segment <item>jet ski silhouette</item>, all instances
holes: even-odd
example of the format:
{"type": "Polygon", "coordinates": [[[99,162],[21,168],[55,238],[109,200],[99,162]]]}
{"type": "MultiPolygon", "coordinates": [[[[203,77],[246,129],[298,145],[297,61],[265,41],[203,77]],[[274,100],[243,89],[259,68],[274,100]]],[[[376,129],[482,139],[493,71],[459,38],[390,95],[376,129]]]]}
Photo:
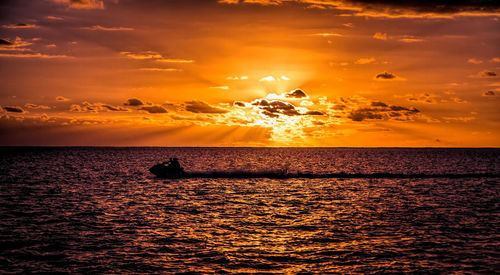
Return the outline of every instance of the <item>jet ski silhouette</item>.
{"type": "Polygon", "coordinates": [[[166,178],[181,178],[186,176],[187,175],[183,168],[181,166],[177,158],[170,158],[168,162],[159,163],[150,168],[150,172],[159,177],[166,178]]]}

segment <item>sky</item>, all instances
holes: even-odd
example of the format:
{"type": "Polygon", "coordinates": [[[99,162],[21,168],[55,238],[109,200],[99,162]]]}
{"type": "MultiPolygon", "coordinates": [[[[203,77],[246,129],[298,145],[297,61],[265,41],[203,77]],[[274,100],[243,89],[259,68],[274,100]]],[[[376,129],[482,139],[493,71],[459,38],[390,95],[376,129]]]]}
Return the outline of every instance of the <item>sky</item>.
{"type": "Polygon", "coordinates": [[[61,146],[222,146],[376,147],[500,147],[500,2],[492,0],[460,1],[264,0],[7,0],[0,2],[0,124],[0,145],[61,146]]]}

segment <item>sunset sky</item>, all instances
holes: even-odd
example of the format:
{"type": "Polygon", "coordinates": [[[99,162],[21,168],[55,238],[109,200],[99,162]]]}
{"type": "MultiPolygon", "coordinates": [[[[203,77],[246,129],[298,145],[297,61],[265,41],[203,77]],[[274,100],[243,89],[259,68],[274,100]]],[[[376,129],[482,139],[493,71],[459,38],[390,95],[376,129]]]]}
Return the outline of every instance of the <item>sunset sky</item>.
{"type": "Polygon", "coordinates": [[[405,1],[253,0],[17,0],[0,2],[0,145],[187,146],[278,146],[405,147],[499,147],[500,142],[500,5],[498,1],[405,1]]]}

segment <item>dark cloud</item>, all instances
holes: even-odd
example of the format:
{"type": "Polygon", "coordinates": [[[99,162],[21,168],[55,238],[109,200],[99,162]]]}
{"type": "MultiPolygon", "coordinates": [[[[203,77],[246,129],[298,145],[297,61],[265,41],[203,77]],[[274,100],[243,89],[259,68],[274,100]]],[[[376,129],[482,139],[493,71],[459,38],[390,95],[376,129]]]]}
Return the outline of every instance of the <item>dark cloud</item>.
{"type": "Polygon", "coordinates": [[[70,111],[73,112],[90,112],[97,113],[101,111],[114,111],[112,112],[122,111],[126,112],[130,111],[129,109],[118,106],[114,106],[109,104],[103,103],[92,103],[85,101],[80,105],[76,104],[72,104],[70,107],[70,111]]]}
{"type": "Polygon", "coordinates": [[[309,111],[305,114],[307,115],[316,116],[322,116],[325,114],[319,111],[309,111]]]}
{"type": "Polygon", "coordinates": [[[484,71],[482,74],[482,76],[487,77],[495,77],[498,75],[494,72],[492,71],[484,71]]]}
{"type": "Polygon", "coordinates": [[[139,110],[143,110],[153,114],[162,113],[167,113],[167,111],[164,107],[160,106],[144,106],[140,108],[139,109],[139,110]]]}
{"type": "Polygon", "coordinates": [[[382,102],[372,102],[371,106],[375,107],[377,108],[361,108],[354,110],[349,113],[348,118],[354,121],[362,121],[367,119],[386,120],[393,118],[400,120],[408,120],[412,116],[420,112],[417,108],[409,108],[401,106],[391,105],[390,106],[382,102]],[[372,103],[376,103],[375,105],[372,103]]]}
{"type": "Polygon", "coordinates": [[[21,107],[17,106],[4,106],[3,109],[8,112],[19,113],[24,113],[24,111],[21,107]]]}
{"type": "Polygon", "coordinates": [[[101,106],[106,109],[110,111],[129,111],[128,109],[118,106],[114,106],[107,104],[102,104],[101,106]]]}
{"type": "Polygon", "coordinates": [[[306,93],[299,89],[297,89],[295,90],[290,92],[285,95],[288,98],[305,98],[307,97],[306,93]]]}
{"type": "Polygon", "coordinates": [[[241,107],[245,107],[246,106],[245,103],[237,101],[238,102],[234,102],[233,105],[236,106],[241,107]]]}
{"type": "Polygon", "coordinates": [[[349,116],[347,117],[354,121],[362,121],[366,119],[381,119],[383,118],[382,114],[378,113],[377,114],[377,110],[375,110],[367,108],[363,108],[351,112],[349,116]]]}
{"type": "Polygon", "coordinates": [[[9,40],[0,39],[0,46],[3,45],[12,45],[14,44],[8,41],[9,40]]]}
{"type": "Polygon", "coordinates": [[[275,100],[269,101],[264,99],[260,99],[253,102],[252,105],[257,106],[258,106],[263,110],[263,114],[267,115],[271,117],[277,117],[281,114],[289,116],[302,115],[296,109],[294,105],[290,103],[277,100],[275,100]]]}
{"type": "Polygon", "coordinates": [[[495,96],[496,95],[494,91],[487,91],[483,93],[483,96],[495,96]]]}
{"type": "Polygon", "coordinates": [[[218,114],[227,113],[228,111],[220,108],[214,107],[204,102],[200,101],[188,101],[190,102],[185,102],[185,107],[186,111],[192,112],[195,113],[207,113],[218,114]]]}
{"type": "Polygon", "coordinates": [[[388,72],[382,72],[384,73],[380,73],[376,75],[376,79],[383,79],[387,80],[394,79],[397,77],[393,74],[388,72]]]}
{"type": "Polygon", "coordinates": [[[388,105],[382,102],[377,102],[375,101],[371,103],[371,106],[378,107],[387,107],[388,105]]]}
{"type": "Polygon", "coordinates": [[[374,10],[390,8],[411,10],[417,12],[447,13],[453,13],[471,11],[493,12],[494,11],[500,9],[500,2],[496,0],[448,0],[424,1],[406,0],[408,1],[388,0],[345,0],[344,3],[348,3],[368,9],[374,9],[374,10]]]}
{"type": "Polygon", "coordinates": [[[124,105],[131,106],[141,106],[145,104],[139,99],[135,98],[130,98],[132,99],[128,99],[126,103],[124,103],[124,105]]]}

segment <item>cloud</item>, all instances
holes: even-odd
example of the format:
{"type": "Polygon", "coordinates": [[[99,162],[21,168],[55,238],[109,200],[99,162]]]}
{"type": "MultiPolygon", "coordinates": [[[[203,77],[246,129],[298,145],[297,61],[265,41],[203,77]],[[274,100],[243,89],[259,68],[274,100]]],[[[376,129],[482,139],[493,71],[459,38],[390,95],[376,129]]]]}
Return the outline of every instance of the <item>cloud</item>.
{"type": "Polygon", "coordinates": [[[393,73],[392,73],[385,71],[385,72],[377,74],[375,77],[375,80],[406,80],[403,78],[398,76],[393,73]]]}
{"type": "Polygon", "coordinates": [[[387,33],[382,33],[378,32],[376,33],[372,36],[374,39],[383,40],[387,40],[387,33]]]}
{"type": "Polygon", "coordinates": [[[70,99],[63,96],[57,96],[56,99],[56,101],[60,101],[63,102],[71,100],[70,99]]]}
{"type": "Polygon", "coordinates": [[[493,78],[497,77],[497,73],[493,71],[484,70],[472,75],[469,75],[470,78],[493,78]]]}
{"type": "Polygon", "coordinates": [[[264,5],[281,5],[287,3],[295,3],[309,8],[328,9],[333,9],[351,13],[352,15],[359,16],[385,17],[394,18],[407,17],[411,18],[432,17],[446,18],[456,16],[498,15],[500,7],[499,1],[485,0],[473,0],[451,1],[444,0],[440,1],[406,1],[384,0],[377,0],[373,1],[369,0],[243,0],[239,1],[235,0],[218,0],[219,3],[229,4],[248,3],[264,5]]]}
{"type": "Polygon", "coordinates": [[[277,80],[272,76],[266,76],[268,77],[264,77],[259,80],[261,82],[269,82],[277,80]]]}
{"type": "Polygon", "coordinates": [[[95,26],[87,27],[82,27],[81,29],[96,31],[130,31],[134,30],[134,28],[126,27],[106,27],[99,25],[93,25],[95,26]]]}
{"type": "Polygon", "coordinates": [[[326,115],[322,112],[318,111],[310,111],[306,112],[306,115],[317,116],[321,116],[326,115]]]}
{"type": "Polygon", "coordinates": [[[61,21],[65,19],[63,17],[53,16],[47,16],[45,17],[50,20],[54,20],[61,21]]]}
{"type": "Polygon", "coordinates": [[[407,99],[408,101],[423,104],[427,104],[448,103],[467,103],[467,101],[463,99],[456,97],[449,97],[455,93],[451,91],[445,91],[444,94],[449,96],[445,97],[432,93],[410,94],[408,94],[404,96],[394,96],[397,97],[402,97],[407,99]]]}
{"type": "MultiPolygon", "coordinates": [[[[350,0],[348,1],[340,1],[346,5],[351,5],[367,9],[388,12],[388,9],[393,9],[393,13],[400,13],[403,9],[407,12],[410,11],[418,13],[442,13],[446,14],[450,13],[471,12],[492,12],[500,10],[500,5],[497,1],[485,0],[473,0],[451,1],[446,0],[436,1],[432,1],[428,0],[424,1],[413,1],[377,0],[373,1],[367,0],[350,0]]],[[[333,3],[336,1],[325,1],[328,2],[333,3]]]]}
{"type": "Polygon", "coordinates": [[[265,115],[272,117],[279,117],[280,114],[290,116],[302,115],[301,114],[292,103],[276,100],[269,101],[265,99],[260,99],[252,102],[252,105],[257,106],[262,110],[265,115]]]}
{"type": "Polygon", "coordinates": [[[196,62],[194,60],[177,58],[166,58],[161,54],[157,52],[153,51],[136,52],[134,52],[123,51],[119,53],[133,59],[143,60],[148,59],[153,59],[158,62],[166,63],[170,63],[187,64],[196,62]]]}
{"type": "Polygon", "coordinates": [[[474,64],[480,64],[484,62],[475,58],[470,58],[466,61],[469,63],[474,64]]]}
{"type": "Polygon", "coordinates": [[[180,72],[184,71],[182,69],[174,68],[161,68],[152,67],[148,68],[141,68],[138,70],[145,71],[162,72],[180,72]]]}
{"type": "Polygon", "coordinates": [[[226,113],[229,111],[221,108],[214,107],[204,102],[200,101],[187,101],[189,102],[185,102],[185,110],[191,112],[196,113],[200,113],[219,114],[226,113]]]}
{"type": "Polygon", "coordinates": [[[216,89],[227,90],[230,88],[227,86],[214,86],[216,87],[211,87],[209,88],[216,89]]]}
{"type": "Polygon", "coordinates": [[[13,29],[18,29],[35,28],[39,28],[41,27],[35,24],[27,24],[19,23],[21,24],[17,24],[3,25],[4,28],[13,29]]]}
{"type": "Polygon", "coordinates": [[[389,105],[382,102],[372,102],[371,105],[373,107],[364,107],[351,111],[347,117],[353,121],[360,122],[364,120],[387,120],[391,119],[402,120],[409,120],[411,116],[412,116],[420,112],[417,108],[409,108],[401,106],[393,105],[389,105]]]}
{"type": "Polygon", "coordinates": [[[500,63],[500,57],[495,57],[490,60],[493,62],[500,63]]]}
{"type": "Polygon", "coordinates": [[[413,95],[411,94],[407,95],[407,100],[409,101],[421,103],[430,104],[435,104],[439,102],[438,96],[434,94],[428,93],[422,93],[417,95],[413,95]]]}
{"type": "Polygon", "coordinates": [[[124,103],[124,105],[129,106],[140,106],[144,105],[143,101],[137,98],[130,98],[132,99],[128,99],[126,103],[124,103]]]}
{"type": "Polygon", "coordinates": [[[3,106],[3,109],[8,112],[19,113],[23,113],[25,112],[22,107],[18,106],[3,106]]]}
{"type": "Polygon", "coordinates": [[[228,80],[247,80],[248,78],[248,76],[229,76],[225,78],[228,80]]]}
{"type": "Polygon", "coordinates": [[[388,107],[388,105],[382,102],[379,102],[375,101],[371,103],[371,106],[378,107],[388,107]]]}
{"type": "Polygon", "coordinates": [[[127,52],[125,51],[123,52],[119,52],[124,55],[125,55],[130,58],[134,59],[138,59],[142,60],[143,59],[147,59],[162,58],[162,55],[156,52],[151,51],[147,51],[138,53],[127,52]]]}
{"type": "Polygon", "coordinates": [[[157,62],[170,63],[192,63],[196,62],[194,60],[184,59],[166,58],[161,58],[156,60],[157,62]]]}
{"type": "Polygon", "coordinates": [[[0,53],[0,57],[22,58],[66,58],[69,56],[63,55],[49,55],[38,53],[0,53]]]}
{"type": "Polygon", "coordinates": [[[358,64],[360,65],[373,63],[375,60],[376,59],[372,57],[370,58],[361,58],[357,60],[353,63],[358,64]]]}
{"type": "Polygon", "coordinates": [[[480,74],[484,77],[495,77],[498,75],[494,72],[492,71],[485,71],[480,74]]]}
{"type": "Polygon", "coordinates": [[[343,37],[343,35],[341,34],[335,33],[331,33],[328,32],[324,33],[317,33],[313,34],[314,36],[329,37],[343,37]]]}
{"type": "Polygon", "coordinates": [[[15,37],[17,38],[13,41],[12,42],[8,40],[4,39],[0,39],[0,49],[6,51],[4,50],[15,51],[26,51],[30,50],[25,48],[33,44],[30,42],[25,41],[21,38],[19,37],[15,37]]]}
{"type": "Polygon", "coordinates": [[[72,104],[70,107],[70,111],[73,112],[92,112],[96,113],[102,111],[122,112],[126,112],[130,111],[129,109],[121,107],[122,106],[114,106],[109,104],[103,103],[97,102],[99,103],[92,103],[85,101],[80,105],[76,104],[72,104]]]}
{"type": "Polygon", "coordinates": [[[453,121],[466,122],[471,121],[476,119],[477,118],[473,116],[470,116],[466,117],[444,117],[442,118],[446,121],[453,121]]]}
{"type": "Polygon", "coordinates": [[[14,43],[5,40],[0,46],[1,51],[2,50],[17,51],[15,52],[0,52],[0,57],[17,58],[42,58],[46,59],[61,58],[70,58],[70,56],[64,55],[50,55],[37,52],[34,52],[30,49],[25,48],[26,46],[31,45],[31,43],[23,41],[18,37],[14,43]]]}
{"type": "Polygon", "coordinates": [[[25,106],[26,108],[33,109],[51,109],[51,107],[49,106],[43,105],[39,105],[30,103],[26,103],[25,106]]]}
{"type": "Polygon", "coordinates": [[[163,113],[167,113],[167,111],[164,107],[155,105],[156,106],[144,106],[140,108],[139,109],[139,110],[143,110],[153,114],[163,113]]]}
{"type": "Polygon", "coordinates": [[[52,0],[56,3],[66,4],[69,8],[80,9],[104,9],[104,5],[103,0],[52,0]]]}
{"type": "Polygon", "coordinates": [[[306,93],[299,89],[297,89],[285,94],[285,97],[290,98],[298,98],[296,99],[306,98],[308,97],[306,93]]]}
{"type": "Polygon", "coordinates": [[[401,42],[409,43],[413,43],[425,41],[423,39],[414,37],[412,36],[404,36],[398,40],[401,42]]]}
{"type": "Polygon", "coordinates": [[[243,102],[237,101],[232,104],[235,106],[242,107],[246,107],[246,104],[243,102]]]}
{"type": "Polygon", "coordinates": [[[129,109],[121,107],[122,106],[114,106],[107,104],[100,104],[100,106],[110,111],[130,111],[129,109]]]}
{"type": "Polygon", "coordinates": [[[496,96],[495,92],[490,90],[491,91],[487,91],[482,94],[484,96],[496,96]]]}
{"type": "Polygon", "coordinates": [[[0,46],[5,46],[5,45],[9,46],[14,44],[10,42],[10,41],[2,39],[0,39],[0,46]]]}

